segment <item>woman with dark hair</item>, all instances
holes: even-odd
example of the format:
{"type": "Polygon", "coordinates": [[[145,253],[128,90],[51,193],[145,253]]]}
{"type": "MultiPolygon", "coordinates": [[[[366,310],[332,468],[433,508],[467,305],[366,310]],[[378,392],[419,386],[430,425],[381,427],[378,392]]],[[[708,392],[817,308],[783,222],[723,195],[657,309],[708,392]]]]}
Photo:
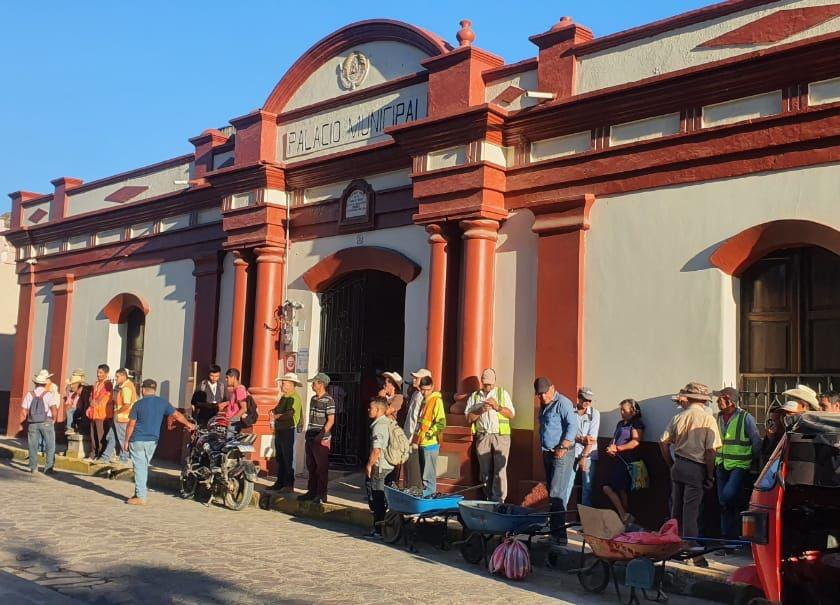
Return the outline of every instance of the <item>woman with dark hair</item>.
{"type": "Polygon", "coordinates": [[[633,399],[625,399],[619,405],[621,420],[617,424],[612,441],[606,449],[606,454],[613,458],[619,458],[611,466],[610,475],[607,484],[603,486],[603,491],[618,513],[623,523],[627,524],[633,521],[633,517],[628,511],[629,506],[630,476],[628,465],[641,459],[638,451],[645,427],[640,407],[637,401],[633,399]]]}

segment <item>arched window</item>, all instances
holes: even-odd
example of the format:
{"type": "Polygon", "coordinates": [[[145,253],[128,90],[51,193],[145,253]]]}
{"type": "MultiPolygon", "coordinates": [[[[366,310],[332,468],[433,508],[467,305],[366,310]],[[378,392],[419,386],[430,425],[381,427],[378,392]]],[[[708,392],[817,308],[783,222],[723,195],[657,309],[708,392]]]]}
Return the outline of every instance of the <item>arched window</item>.
{"type": "Polygon", "coordinates": [[[741,321],[740,362],[742,389],[759,415],[785,390],[799,383],[808,385],[820,392],[840,388],[840,256],[823,248],[813,246],[781,250],[768,254],[748,267],[741,276],[741,321]]]}

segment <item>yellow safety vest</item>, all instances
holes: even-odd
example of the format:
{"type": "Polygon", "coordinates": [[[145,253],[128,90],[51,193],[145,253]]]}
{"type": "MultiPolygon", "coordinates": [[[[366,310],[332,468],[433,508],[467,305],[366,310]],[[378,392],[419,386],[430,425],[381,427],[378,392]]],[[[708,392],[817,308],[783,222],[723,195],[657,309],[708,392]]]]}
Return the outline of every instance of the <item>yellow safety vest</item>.
{"type": "MultiPolygon", "coordinates": [[[[498,412],[496,412],[499,425],[499,435],[508,436],[511,434],[510,419],[498,412]]],[[[496,399],[501,405],[503,400],[502,391],[500,387],[496,387],[496,399]]],[[[476,420],[471,427],[472,434],[475,435],[477,431],[476,425],[478,421],[476,420]]]]}
{"type": "Polygon", "coordinates": [[[752,443],[747,436],[745,424],[746,411],[738,409],[725,428],[722,413],[718,417],[718,422],[723,444],[721,448],[717,451],[715,465],[723,465],[725,470],[732,470],[738,468],[747,470],[751,468],[753,456],[752,443]]]}

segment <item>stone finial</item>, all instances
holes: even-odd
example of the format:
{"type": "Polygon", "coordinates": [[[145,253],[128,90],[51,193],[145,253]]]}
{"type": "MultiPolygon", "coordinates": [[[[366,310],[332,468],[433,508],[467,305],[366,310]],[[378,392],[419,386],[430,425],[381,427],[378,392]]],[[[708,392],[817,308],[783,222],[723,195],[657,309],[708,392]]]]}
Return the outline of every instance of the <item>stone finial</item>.
{"type": "Polygon", "coordinates": [[[460,21],[461,28],[456,35],[460,47],[470,46],[476,37],[471,27],[471,20],[464,19],[460,21]]]}
{"type": "Polygon", "coordinates": [[[553,26],[552,26],[551,30],[557,30],[570,25],[574,22],[570,16],[564,16],[553,26]]]}

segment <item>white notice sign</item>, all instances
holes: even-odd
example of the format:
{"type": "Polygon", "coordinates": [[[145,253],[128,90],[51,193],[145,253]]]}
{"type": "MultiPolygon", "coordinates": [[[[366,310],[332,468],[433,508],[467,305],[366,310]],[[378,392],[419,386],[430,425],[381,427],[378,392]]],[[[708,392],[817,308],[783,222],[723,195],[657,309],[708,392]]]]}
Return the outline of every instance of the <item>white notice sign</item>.
{"type": "Polygon", "coordinates": [[[308,373],[308,362],[309,352],[308,348],[302,348],[297,352],[296,361],[297,365],[296,372],[300,374],[304,374],[308,373]]]}

